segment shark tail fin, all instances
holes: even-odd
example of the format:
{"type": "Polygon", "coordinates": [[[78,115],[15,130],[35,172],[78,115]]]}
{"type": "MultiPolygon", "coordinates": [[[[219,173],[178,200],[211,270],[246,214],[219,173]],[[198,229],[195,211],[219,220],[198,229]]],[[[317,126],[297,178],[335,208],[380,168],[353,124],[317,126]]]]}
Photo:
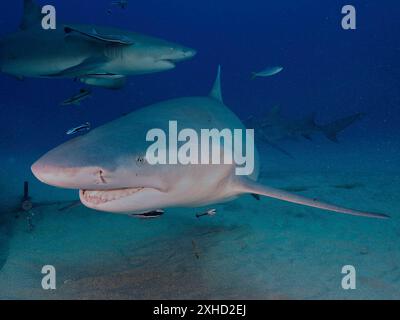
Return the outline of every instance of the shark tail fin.
{"type": "Polygon", "coordinates": [[[255,80],[257,77],[257,73],[256,72],[252,72],[251,79],[251,80],[255,80]]]}
{"type": "Polygon", "coordinates": [[[33,0],[24,0],[24,7],[23,16],[20,25],[20,29],[22,30],[26,30],[35,26],[40,25],[43,17],[42,15],[40,6],[36,4],[33,0]]]}
{"type": "Polygon", "coordinates": [[[276,189],[270,187],[264,186],[249,179],[247,177],[241,181],[241,192],[246,193],[262,195],[268,197],[288,202],[299,204],[305,206],[316,208],[328,211],[356,216],[360,216],[364,217],[382,219],[389,219],[390,217],[384,214],[367,212],[360,211],[338,206],[313,199],[308,198],[290,193],[282,190],[276,189]]]}
{"type": "Polygon", "coordinates": [[[320,127],[320,129],[328,139],[336,143],[338,143],[337,135],[359,120],[363,117],[364,117],[365,114],[361,113],[357,113],[348,117],[343,118],[326,125],[320,127]]]}
{"type": "Polygon", "coordinates": [[[221,86],[221,67],[219,64],[218,69],[217,76],[212,89],[209,96],[212,98],[217,100],[223,103],[223,100],[221,86]]]}

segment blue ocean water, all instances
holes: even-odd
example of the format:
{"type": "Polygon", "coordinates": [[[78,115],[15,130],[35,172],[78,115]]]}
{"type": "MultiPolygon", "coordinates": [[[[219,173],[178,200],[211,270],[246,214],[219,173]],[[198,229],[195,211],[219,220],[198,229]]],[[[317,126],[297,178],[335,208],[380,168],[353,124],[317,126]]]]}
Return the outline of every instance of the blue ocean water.
{"type": "MultiPolygon", "coordinates": [[[[110,5],[110,1],[52,0],[59,21],[112,26],[162,38],[196,49],[198,53],[194,59],[181,63],[172,71],[129,78],[126,87],[118,92],[94,88],[92,97],[78,107],[62,108],[58,104],[83,86],[70,80],[40,79],[19,80],[0,74],[0,176],[2,224],[0,230],[0,298],[29,298],[29,292],[36,294],[33,298],[53,298],[35,287],[41,273],[35,274],[36,267],[54,259],[58,264],[66,290],[58,290],[59,297],[142,298],[357,298],[400,298],[400,266],[396,249],[400,242],[399,208],[398,203],[400,144],[399,140],[400,104],[400,4],[396,0],[351,0],[357,11],[357,30],[343,30],[341,9],[348,1],[319,1],[305,0],[261,1],[161,0],[129,1],[128,9],[122,10],[110,5]],[[18,203],[23,181],[30,180],[36,197],[42,201],[73,199],[77,196],[69,191],[58,190],[42,185],[31,175],[29,167],[39,156],[67,139],[66,130],[87,121],[96,127],[143,106],[175,97],[204,95],[209,92],[219,63],[223,67],[222,82],[225,103],[242,119],[263,114],[275,105],[280,105],[286,117],[297,119],[315,112],[317,123],[325,123],[356,113],[365,113],[365,117],[342,133],[337,145],[318,135],[313,141],[283,141],[282,146],[296,157],[292,160],[269,146],[260,144],[263,162],[262,179],[275,186],[302,189],[309,195],[316,194],[349,206],[391,213],[393,219],[386,224],[327,215],[290,205],[264,200],[262,205],[247,198],[222,206],[220,215],[213,220],[198,221],[191,219],[180,208],[173,217],[151,223],[132,221],[128,226],[124,217],[92,212],[88,209],[73,209],[71,214],[55,215],[52,209],[42,211],[35,216],[36,232],[27,234],[25,222],[10,217],[14,201],[18,203]],[[340,289],[340,266],[353,262],[360,265],[361,288],[351,294],[340,289]],[[270,78],[251,80],[251,73],[273,65],[284,65],[284,72],[270,78]],[[111,287],[113,273],[126,275],[126,285],[111,287]],[[148,285],[148,291],[142,292],[136,286],[138,273],[144,276],[140,285],[148,285]],[[324,283],[315,283],[303,274],[319,274],[324,283]],[[200,259],[193,258],[193,250],[201,250],[200,259]],[[96,277],[102,278],[99,285],[89,281],[96,277]],[[193,286],[200,288],[198,294],[192,291],[193,286]],[[81,248],[81,242],[88,243],[87,248],[81,248]]],[[[0,16],[1,36],[16,31],[22,12],[22,0],[4,3],[0,16]]]]}

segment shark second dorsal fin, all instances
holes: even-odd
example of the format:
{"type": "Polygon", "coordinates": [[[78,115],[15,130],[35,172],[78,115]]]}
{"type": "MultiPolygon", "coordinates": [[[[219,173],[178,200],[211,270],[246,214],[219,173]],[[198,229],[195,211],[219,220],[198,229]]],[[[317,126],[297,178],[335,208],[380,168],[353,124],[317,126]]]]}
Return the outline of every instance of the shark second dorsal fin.
{"type": "Polygon", "coordinates": [[[41,8],[32,0],[24,0],[24,7],[23,16],[20,25],[20,29],[22,30],[26,30],[37,26],[41,24],[41,21],[43,17],[41,13],[41,8]]]}
{"type": "Polygon", "coordinates": [[[215,79],[214,85],[211,92],[210,93],[210,97],[219,101],[223,104],[223,100],[221,88],[221,66],[218,66],[218,70],[216,80],[215,79]]]}

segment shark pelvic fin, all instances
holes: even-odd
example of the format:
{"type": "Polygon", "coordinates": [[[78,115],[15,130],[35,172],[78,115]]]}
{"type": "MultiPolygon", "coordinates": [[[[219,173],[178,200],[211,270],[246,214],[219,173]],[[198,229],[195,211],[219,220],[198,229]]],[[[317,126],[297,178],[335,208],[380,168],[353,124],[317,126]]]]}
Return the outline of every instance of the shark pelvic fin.
{"type": "Polygon", "coordinates": [[[75,35],[82,36],[90,40],[107,44],[122,45],[133,45],[134,41],[129,37],[125,35],[121,34],[102,34],[97,31],[94,27],[87,27],[83,26],[79,27],[75,26],[67,25],[63,27],[66,35],[75,35]]]}
{"type": "Polygon", "coordinates": [[[311,207],[318,208],[323,210],[356,216],[360,216],[365,217],[383,219],[389,219],[390,217],[384,214],[367,212],[360,211],[342,207],[319,201],[316,199],[312,199],[290,193],[282,190],[276,189],[270,187],[264,186],[251,180],[247,178],[243,178],[241,184],[242,192],[246,193],[263,195],[264,196],[284,201],[298,204],[311,207]]]}
{"type": "Polygon", "coordinates": [[[32,0],[24,0],[24,4],[23,15],[19,28],[20,27],[21,30],[26,30],[33,27],[40,25],[43,17],[41,12],[41,8],[32,0]]]}
{"type": "Polygon", "coordinates": [[[221,86],[221,67],[219,64],[218,69],[217,76],[215,81],[214,84],[212,91],[211,91],[209,96],[212,98],[217,100],[223,103],[223,100],[221,86]]]}

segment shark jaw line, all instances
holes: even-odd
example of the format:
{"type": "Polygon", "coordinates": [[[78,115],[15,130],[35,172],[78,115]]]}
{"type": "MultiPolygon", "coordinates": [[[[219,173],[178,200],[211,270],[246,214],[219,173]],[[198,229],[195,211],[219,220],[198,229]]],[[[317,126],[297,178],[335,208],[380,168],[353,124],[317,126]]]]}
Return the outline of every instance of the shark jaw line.
{"type": "Polygon", "coordinates": [[[176,64],[174,59],[160,59],[155,61],[157,62],[155,63],[159,63],[163,68],[168,69],[172,69],[176,68],[176,64]]]}
{"type": "Polygon", "coordinates": [[[94,206],[102,205],[117,201],[129,197],[142,191],[146,189],[153,189],[151,188],[138,187],[134,188],[123,188],[119,189],[101,190],[79,190],[80,197],[83,201],[89,205],[96,205],[94,206]]]}

